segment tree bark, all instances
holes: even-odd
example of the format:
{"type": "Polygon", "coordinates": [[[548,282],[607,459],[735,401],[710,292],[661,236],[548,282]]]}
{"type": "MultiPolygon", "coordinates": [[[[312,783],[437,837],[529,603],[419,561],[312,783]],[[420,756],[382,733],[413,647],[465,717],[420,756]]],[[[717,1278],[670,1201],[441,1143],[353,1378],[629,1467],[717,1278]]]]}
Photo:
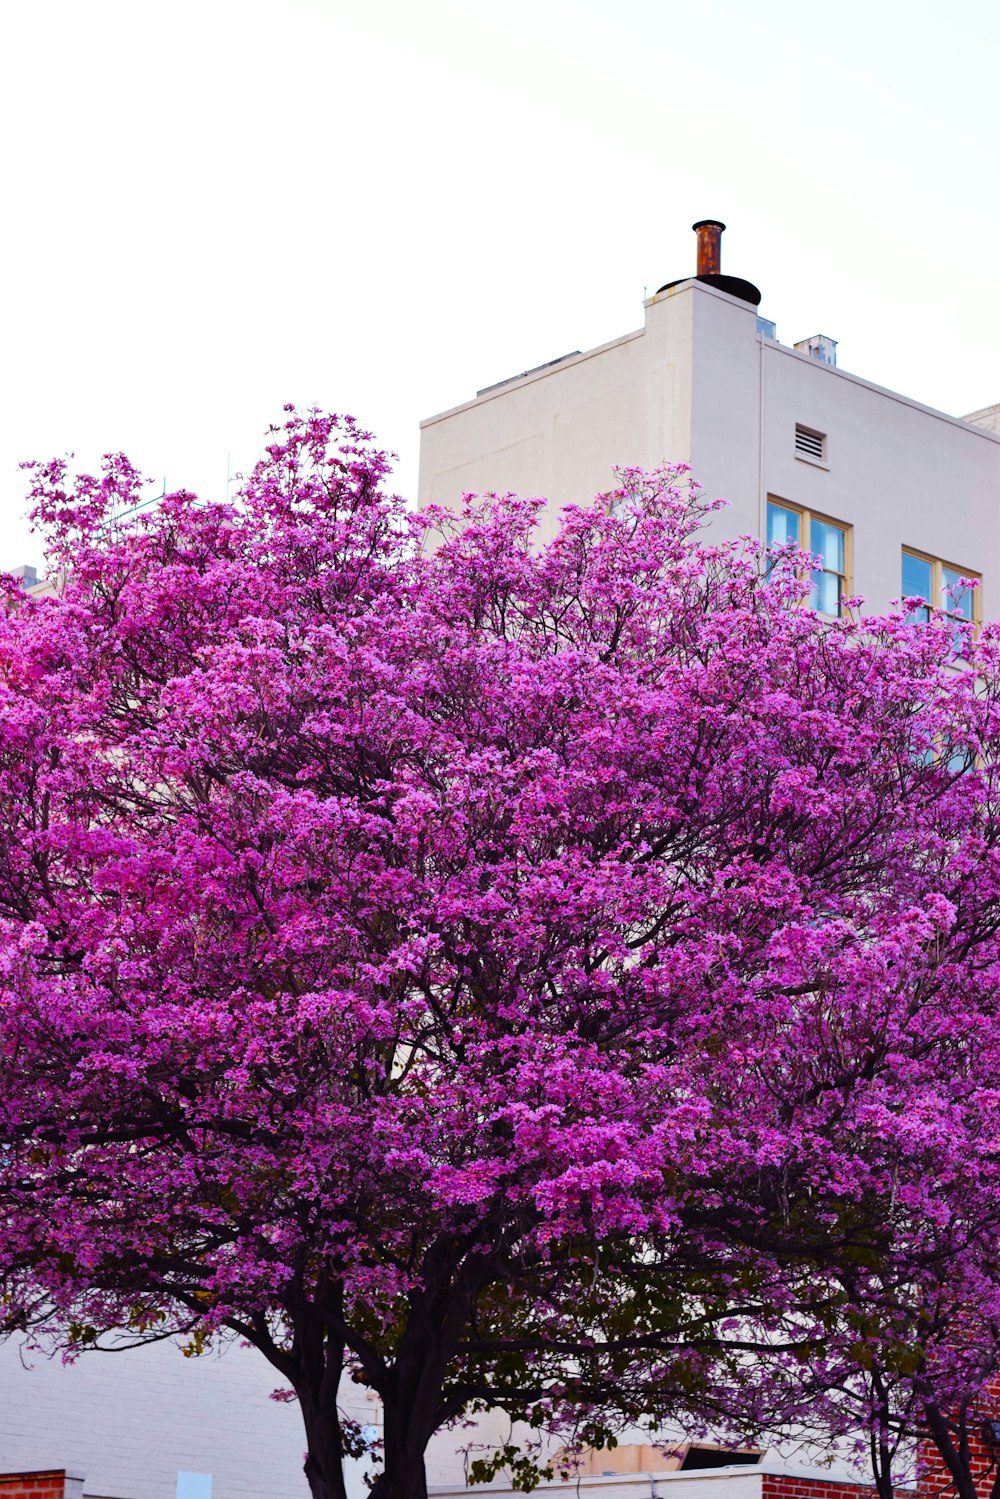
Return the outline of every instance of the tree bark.
{"type": "Polygon", "coordinates": [[[314,1391],[308,1389],[297,1392],[306,1433],[307,1453],[304,1469],[312,1499],[347,1499],[343,1468],[344,1456],[339,1420],[335,1404],[331,1408],[328,1402],[316,1400],[314,1391]]]}
{"type": "Polygon", "coordinates": [[[438,1424],[443,1366],[435,1339],[429,1335],[414,1339],[409,1329],[394,1366],[391,1389],[387,1390],[383,1404],[384,1468],[373,1486],[371,1499],[426,1499],[427,1492],[424,1454],[428,1443],[438,1424]]]}
{"type": "Polygon", "coordinates": [[[371,1491],[371,1499],[427,1499],[426,1475],[423,1454],[404,1454],[396,1454],[396,1459],[389,1462],[376,1480],[371,1491]]]}
{"type": "Polygon", "coordinates": [[[946,1419],[935,1403],[926,1400],[924,1407],[924,1418],[928,1433],[948,1472],[958,1499],[979,1499],[976,1483],[969,1458],[964,1411],[960,1417],[960,1439],[957,1446],[946,1419]]]}
{"type": "Polygon", "coordinates": [[[887,1391],[877,1367],[872,1373],[872,1388],[878,1401],[877,1424],[870,1432],[871,1463],[879,1499],[895,1499],[893,1473],[894,1449],[890,1439],[890,1417],[887,1391]]]}
{"type": "Polygon", "coordinates": [[[297,1377],[293,1380],[306,1432],[307,1452],[304,1470],[313,1499],[347,1499],[344,1475],[345,1445],[338,1404],[339,1387],[343,1371],[343,1346],[326,1328],[319,1318],[306,1316],[299,1319],[294,1342],[294,1354],[297,1365],[297,1377]]]}
{"type": "Polygon", "coordinates": [[[870,1439],[872,1469],[879,1499],[895,1499],[893,1474],[892,1473],[892,1454],[889,1444],[881,1435],[873,1432],[870,1439]]]}
{"type": "MultiPolygon", "coordinates": [[[[424,1453],[431,1438],[451,1413],[442,1401],[446,1372],[468,1319],[470,1308],[489,1269],[484,1259],[464,1260],[464,1246],[444,1236],[428,1250],[421,1268],[423,1285],[410,1293],[409,1315],[390,1366],[370,1367],[367,1376],[383,1404],[383,1467],[373,1483],[370,1499],[428,1499],[424,1453]]],[[[344,1348],[338,1338],[333,1338],[321,1319],[303,1315],[296,1330],[294,1356],[298,1377],[292,1376],[306,1428],[308,1453],[305,1470],[313,1499],[346,1499],[343,1471],[344,1443],[337,1403],[338,1386],[343,1367],[344,1348]]]]}

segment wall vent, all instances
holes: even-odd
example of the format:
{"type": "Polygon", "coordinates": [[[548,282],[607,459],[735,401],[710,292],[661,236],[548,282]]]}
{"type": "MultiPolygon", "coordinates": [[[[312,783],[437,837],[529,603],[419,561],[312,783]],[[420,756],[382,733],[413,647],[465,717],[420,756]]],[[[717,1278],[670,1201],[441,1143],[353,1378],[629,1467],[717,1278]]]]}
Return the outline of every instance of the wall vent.
{"type": "Polygon", "coordinates": [[[795,449],[797,454],[814,461],[824,462],[826,454],[826,435],[796,423],[795,430],[795,449]]]}

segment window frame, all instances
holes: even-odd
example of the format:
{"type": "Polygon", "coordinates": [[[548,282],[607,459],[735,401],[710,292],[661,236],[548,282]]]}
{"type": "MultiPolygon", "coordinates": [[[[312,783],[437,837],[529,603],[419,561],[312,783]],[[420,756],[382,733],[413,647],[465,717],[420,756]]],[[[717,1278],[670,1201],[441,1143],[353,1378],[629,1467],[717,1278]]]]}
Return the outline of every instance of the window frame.
{"type": "MultiPolygon", "coordinates": [[[[844,573],[834,573],[828,568],[803,570],[810,580],[813,572],[817,571],[841,578],[840,608],[837,614],[829,614],[822,610],[815,610],[825,619],[845,618],[844,599],[852,596],[853,562],[853,525],[810,507],[789,501],[768,492],[765,507],[765,547],[767,543],[767,507],[772,505],[798,515],[800,522],[800,536],[799,549],[813,556],[817,555],[811,547],[812,521],[816,521],[835,528],[844,533],[844,573]],[[808,546],[803,538],[803,532],[808,532],[808,546]]],[[[808,607],[814,607],[808,600],[808,607]]]]}
{"type": "Polygon", "coordinates": [[[903,544],[900,553],[900,584],[901,598],[913,595],[904,595],[902,587],[902,559],[906,555],[930,565],[932,598],[923,607],[951,619],[956,623],[971,624],[975,634],[982,625],[982,590],[983,578],[981,572],[959,566],[950,561],[918,548],[903,544]],[[961,577],[976,581],[978,585],[971,593],[973,607],[970,615],[964,615],[945,608],[942,602],[934,603],[943,599],[944,585],[943,574],[945,570],[957,573],[961,577]]]}

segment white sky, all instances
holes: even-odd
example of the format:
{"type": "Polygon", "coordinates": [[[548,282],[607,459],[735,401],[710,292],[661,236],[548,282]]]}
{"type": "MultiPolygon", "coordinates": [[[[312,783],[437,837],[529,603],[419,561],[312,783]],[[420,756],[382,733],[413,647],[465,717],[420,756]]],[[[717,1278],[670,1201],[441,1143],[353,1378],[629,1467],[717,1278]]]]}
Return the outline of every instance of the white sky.
{"type": "Polygon", "coordinates": [[[723,269],[756,282],[784,343],[822,331],[838,339],[841,366],[958,415],[1000,399],[999,7],[994,0],[684,0],[187,0],[0,0],[0,109],[4,219],[0,340],[0,566],[41,559],[23,521],[22,459],[73,450],[85,464],[119,447],[160,483],[221,495],[228,470],[249,467],[285,399],[353,413],[400,455],[396,487],[415,495],[420,418],[471,397],[478,386],[641,326],[643,292],[694,270],[693,219],[724,218],[723,269]]]}

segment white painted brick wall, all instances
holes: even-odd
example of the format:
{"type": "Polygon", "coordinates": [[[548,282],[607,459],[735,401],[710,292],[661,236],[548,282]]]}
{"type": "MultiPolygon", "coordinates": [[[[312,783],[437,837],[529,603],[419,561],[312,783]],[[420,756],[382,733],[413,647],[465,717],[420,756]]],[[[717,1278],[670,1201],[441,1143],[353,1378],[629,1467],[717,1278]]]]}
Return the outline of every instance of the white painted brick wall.
{"type": "MultiPolygon", "coordinates": [[[[118,1354],[87,1353],[71,1365],[23,1351],[13,1339],[0,1344],[0,1472],[60,1466],[85,1474],[85,1494],[103,1499],[174,1499],[177,1471],[212,1473],[214,1499],[307,1499],[308,1487],[302,1472],[305,1441],[297,1405],[273,1402],[268,1395],[283,1382],[257,1351],[232,1344],[186,1360],[176,1345],[165,1343],[118,1354]]],[[[428,1453],[428,1479],[435,1484],[461,1484],[464,1465],[456,1450],[474,1435],[466,1430],[437,1434],[428,1453]]],[[[343,1403],[363,1425],[378,1421],[363,1389],[350,1389],[343,1403]]],[[[510,1429],[506,1417],[490,1416],[476,1422],[478,1440],[501,1440],[510,1429]]],[[[349,1482],[350,1499],[366,1499],[361,1466],[355,1463],[349,1482]]]]}
{"type": "Polygon", "coordinates": [[[234,1345],[187,1360],[174,1344],[160,1344],[119,1354],[87,1354],[70,1366],[37,1354],[27,1354],[12,1339],[0,1346],[0,1471],[63,1466],[85,1474],[85,1493],[119,1499],[174,1499],[178,1470],[212,1473],[214,1499],[306,1499],[308,1488],[302,1472],[304,1438],[297,1405],[271,1402],[268,1392],[282,1384],[277,1374],[256,1351],[234,1345]]]}

